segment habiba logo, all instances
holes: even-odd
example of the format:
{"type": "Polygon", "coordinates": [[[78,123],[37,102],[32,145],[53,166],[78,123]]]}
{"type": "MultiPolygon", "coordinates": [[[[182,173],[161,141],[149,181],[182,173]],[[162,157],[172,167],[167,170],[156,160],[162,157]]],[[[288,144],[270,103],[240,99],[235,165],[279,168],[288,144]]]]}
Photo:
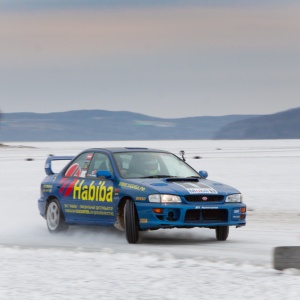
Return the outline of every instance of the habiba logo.
{"type": "Polygon", "coordinates": [[[61,182],[63,184],[59,191],[61,195],[62,193],[66,198],[73,192],[73,199],[88,201],[113,202],[113,186],[106,186],[104,181],[99,181],[98,185],[95,185],[95,181],[92,181],[89,185],[85,184],[85,180],[81,180],[77,179],[73,180],[64,180],[64,178],[61,182]]]}

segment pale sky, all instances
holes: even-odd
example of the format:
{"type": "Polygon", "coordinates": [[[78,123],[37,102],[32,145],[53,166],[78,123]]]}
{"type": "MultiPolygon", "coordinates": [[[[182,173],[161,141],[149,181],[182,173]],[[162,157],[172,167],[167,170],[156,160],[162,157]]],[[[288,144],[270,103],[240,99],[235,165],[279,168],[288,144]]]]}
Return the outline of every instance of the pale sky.
{"type": "Polygon", "coordinates": [[[158,117],[169,118],[196,116],[212,116],[234,114],[270,114],[300,106],[300,2],[289,0],[255,0],[249,1],[235,0],[198,0],[132,1],[60,0],[0,0],[0,111],[5,112],[52,112],[85,109],[100,109],[114,111],[130,111],[158,117]]]}

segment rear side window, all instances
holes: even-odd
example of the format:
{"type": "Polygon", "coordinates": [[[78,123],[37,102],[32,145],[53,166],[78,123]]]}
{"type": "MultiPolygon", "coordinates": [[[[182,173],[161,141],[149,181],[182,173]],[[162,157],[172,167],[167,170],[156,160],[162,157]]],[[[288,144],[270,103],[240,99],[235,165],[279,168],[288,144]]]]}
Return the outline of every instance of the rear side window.
{"type": "Polygon", "coordinates": [[[89,153],[84,153],[79,156],[76,160],[74,160],[67,170],[64,175],[67,177],[85,177],[91,161],[93,154],[92,152],[87,152],[89,153]]]}

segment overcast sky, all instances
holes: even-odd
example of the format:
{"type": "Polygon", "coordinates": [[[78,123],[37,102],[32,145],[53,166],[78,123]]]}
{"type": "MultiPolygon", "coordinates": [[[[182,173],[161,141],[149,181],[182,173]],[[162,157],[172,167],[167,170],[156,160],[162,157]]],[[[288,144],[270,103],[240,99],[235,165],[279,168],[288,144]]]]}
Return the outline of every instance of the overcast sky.
{"type": "Polygon", "coordinates": [[[290,0],[235,0],[181,0],[150,1],[132,0],[104,0],[0,0],[0,111],[5,112],[50,112],[86,109],[100,109],[116,111],[131,111],[164,118],[237,114],[269,114],[300,106],[300,2],[290,0]]]}

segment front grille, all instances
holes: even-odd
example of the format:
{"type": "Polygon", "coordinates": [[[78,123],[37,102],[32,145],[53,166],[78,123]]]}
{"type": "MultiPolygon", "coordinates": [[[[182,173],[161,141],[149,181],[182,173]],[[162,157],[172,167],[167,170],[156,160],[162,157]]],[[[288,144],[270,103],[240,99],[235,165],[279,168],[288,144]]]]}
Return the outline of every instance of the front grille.
{"type": "Polygon", "coordinates": [[[227,210],[217,209],[206,209],[202,210],[198,209],[191,209],[186,211],[184,222],[197,222],[201,223],[220,222],[227,222],[228,218],[228,214],[227,210]]]}
{"type": "Polygon", "coordinates": [[[183,198],[185,198],[187,202],[222,202],[224,198],[224,196],[220,195],[187,195],[183,198]]]}

